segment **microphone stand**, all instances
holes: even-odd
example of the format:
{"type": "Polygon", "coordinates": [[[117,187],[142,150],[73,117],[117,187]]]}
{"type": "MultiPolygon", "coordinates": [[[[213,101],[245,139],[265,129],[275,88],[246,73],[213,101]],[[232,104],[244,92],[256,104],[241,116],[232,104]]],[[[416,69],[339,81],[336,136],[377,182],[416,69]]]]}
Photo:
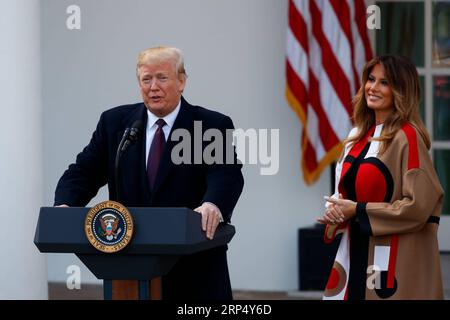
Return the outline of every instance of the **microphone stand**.
{"type": "Polygon", "coordinates": [[[117,149],[115,160],[115,177],[116,201],[120,203],[122,202],[120,200],[121,196],[121,191],[119,179],[120,173],[120,158],[123,152],[122,148],[126,140],[129,138],[130,128],[127,128],[125,131],[117,149]]]}

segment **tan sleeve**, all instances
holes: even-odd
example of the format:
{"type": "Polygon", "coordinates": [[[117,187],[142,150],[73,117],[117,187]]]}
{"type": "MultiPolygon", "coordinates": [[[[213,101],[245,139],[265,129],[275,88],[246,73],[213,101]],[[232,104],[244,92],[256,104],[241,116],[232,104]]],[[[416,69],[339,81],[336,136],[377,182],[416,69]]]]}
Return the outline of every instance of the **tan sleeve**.
{"type": "MultiPolygon", "coordinates": [[[[443,195],[443,190],[440,184],[427,149],[420,138],[418,145],[418,149],[420,164],[418,168],[408,169],[406,165],[401,182],[401,190],[402,198],[390,203],[379,202],[357,203],[357,216],[363,231],[371,235],[377,236],[413,232],[422,229],[427,222],[430,216],[434,215],[439,216],[442,207],[443,195]]],[[[408,157],[408,154],[402,154],[401,157],[408,157]]],[[[403,152],[408,152],[408,148],[404,148],[403,152]]]]}
{"type": "Polygon", "coordinates": [[[443,195],[442,190],[437,189],[424,169],[414,169],[404,173],[402,192],[403,198],[392,203],[370,202],[366,204],[362,203],[358,203],[357,208],[357,213],[361,226],[366,231],[370,234],[376,236],[403,233],[414,232],[420,230],[426,224],[429,217],[436,211],[437,207],[441,205],[443,195]]]}

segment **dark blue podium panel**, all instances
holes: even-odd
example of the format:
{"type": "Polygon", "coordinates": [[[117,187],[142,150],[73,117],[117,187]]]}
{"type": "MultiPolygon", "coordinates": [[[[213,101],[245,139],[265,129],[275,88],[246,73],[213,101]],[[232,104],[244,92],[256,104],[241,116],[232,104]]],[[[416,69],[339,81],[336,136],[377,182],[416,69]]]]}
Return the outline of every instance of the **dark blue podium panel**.
{"type": "Polygon", "coordinates": [[[133,218],[134,224],[134,234],[127,247],[116,253],[104,253],[97,250],[88,242],[84,229],[84,223],[86,215],[90,209],[86,207],[72,207],[68,208],[54,207],[41,207],[34,242],[40,252],[75,253],[80,259],[94,274],[98,279],[134,279],[139,280],[150,279],[167,273],[181,256],[195,253],[225,245],[231,240],[235,233],[235,229],[233,225],[222,224],[218,227],[213,240],[206,239],[206,233],[201,230],[201,215],[187,208],[154,208],[134,207],[128,208],[133,218]]]}

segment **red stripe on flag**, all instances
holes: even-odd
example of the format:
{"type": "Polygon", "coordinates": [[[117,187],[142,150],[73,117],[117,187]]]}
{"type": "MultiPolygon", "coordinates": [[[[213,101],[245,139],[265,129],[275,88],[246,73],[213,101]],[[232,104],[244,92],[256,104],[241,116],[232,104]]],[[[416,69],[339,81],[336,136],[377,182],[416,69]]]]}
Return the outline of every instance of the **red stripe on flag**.
{"type": "Polygon", "coordinates": [[[354,81],[352,85],[355,93],[359,89],[358,80],[359,76],[355,64],[355,55],[354,50],[355,50],[351,28],[350,19],[350,9],[346,1],[338,0],[331,0],[330,2],[332,6],[336,16],[339,20],[341,27],[349,43],[351,52],[351,63],[354,81]]]}
{"type": "Polygon", "coordinates": [[[306,110],[308,101],[307,98],[308,97],[306,88],[305,88],[304,84],[300,79],[296,73],[291,66],[288,60],[286,60],[286,72],[287,82],[292,92],[299,103],[305,114],[307,113],[306,110]]]}
{"type": "Polygon", "coordinates": [[[315,171],[318,166],[318,163],[316,157],[316,153],[313,147],[310,143],[305,132],[305,129],[303,129],[302,138],[302,140],[304,144],[304,149],[302,155],[302,162],[308,171],[308,172],[312,172],[315,171]]]}
{"type": "Polygon", "coordinates": [[[320,93],[319,84],[317,80],[310,70],[309,80],[310,78],[310,87],[309,92],[310,104],[315,112],[317,116],[318,120],[319,132],[320,139],[325,150],[328,151],[332,149],[335,145],[339,143],[339,140],[336,135],[329,122],[329,120],[324,110],[320,100],[320,93]]]}
{"type": "Polygon", "coordinates": [[[292,0],[289,0],[289,26],[291,31],[294,35],[297,40],[301,45],[306,53],[310,52],[309,51],[307,28],[307,26],[304,20],[292,0]]]}

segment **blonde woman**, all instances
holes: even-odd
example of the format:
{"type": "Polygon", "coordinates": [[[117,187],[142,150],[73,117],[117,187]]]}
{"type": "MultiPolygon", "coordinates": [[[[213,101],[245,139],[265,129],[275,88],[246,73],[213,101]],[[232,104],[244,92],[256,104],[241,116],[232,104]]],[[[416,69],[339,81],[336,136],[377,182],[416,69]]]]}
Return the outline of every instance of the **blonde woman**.
{"type": "Polygon", "coordinates": [[[343,234],[324,293],[324,299],[360,300],[365,299],[443,299],[443,294],[437,233],[443,200],[443,192],[429,155],[430,138],[419,116],[420,89],[417,71],[414,65],[404,57],[388,55],[377,57],[367,63],[362,73],[362,85],[354,100],[354,127],[346,140],[343,154],[336,167],[336,193],[330,197],[325,197],[327,201],[325,213],[318,221],[327,225],[325,231],[325,242],[332,242],[337,234],[343,234]]]}

